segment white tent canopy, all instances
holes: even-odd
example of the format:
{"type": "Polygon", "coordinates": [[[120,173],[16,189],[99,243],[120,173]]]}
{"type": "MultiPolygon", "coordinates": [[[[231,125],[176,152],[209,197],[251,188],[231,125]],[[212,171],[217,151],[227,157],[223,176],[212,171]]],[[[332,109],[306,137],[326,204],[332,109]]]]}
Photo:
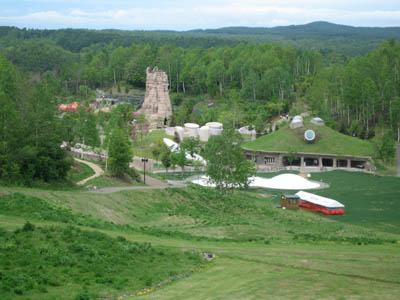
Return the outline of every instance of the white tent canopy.
{"type": "MultiPolygon", "coordinates": [[[[171,140],[167,138],[163,138],[163,141],[167,147],[172,151],[170,152],[178,153],[180,150],[179,144],[178,144],[171,140]]],[[[204,164],[205,165],[207,164],[204,158],[199,155],[194,153],[192,158],[192,156],[187,152],[185,152],[186,159],[196,161],[198,161],[204,164]]]]}
{"type": "MultiPolygon", "coordinates": [[[[250,183],[249,184],[250,187],[275,189],[286,190],[313,189],[319,188],[320,184],[317,182],[313,182],[306,179],[298,175],[292,174],[281,174],[272,178],[253,177],[249,178],[250,183]]],[[[210,178],[207,176],[203,176],[200,178],[191,182],[197,184],[204,186],[215,187],[215,185],[210,182],[210,178]]]]}

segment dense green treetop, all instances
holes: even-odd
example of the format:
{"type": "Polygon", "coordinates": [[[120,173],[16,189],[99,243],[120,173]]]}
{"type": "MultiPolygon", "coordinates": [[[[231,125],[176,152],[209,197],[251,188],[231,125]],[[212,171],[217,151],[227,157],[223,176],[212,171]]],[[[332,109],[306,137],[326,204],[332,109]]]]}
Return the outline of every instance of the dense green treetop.
{"type": "Polygon", "coordinates": [[[204,156],[207,162],[207,168],[206,173],[209,177],[211,183],[216,185],[217,189],[224,193],[228,192],[235,188],[247,188],[250,182],[250,177],[256,173],[252,163],[243,158],[243,149],[240,147],[241,137],[233,128],[225,128],[221,135],[212,136],[205,147],[204,156]]]}

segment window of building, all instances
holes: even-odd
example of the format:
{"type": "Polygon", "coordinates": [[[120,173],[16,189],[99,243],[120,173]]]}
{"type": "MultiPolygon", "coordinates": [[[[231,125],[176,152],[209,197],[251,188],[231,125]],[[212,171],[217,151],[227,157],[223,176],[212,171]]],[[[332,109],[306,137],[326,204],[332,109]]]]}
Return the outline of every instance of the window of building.
{"type": "Polygon", "coordinates": [[[274,164],[275,162],[275,157],[264,157],[264,164],[274,164]]]}

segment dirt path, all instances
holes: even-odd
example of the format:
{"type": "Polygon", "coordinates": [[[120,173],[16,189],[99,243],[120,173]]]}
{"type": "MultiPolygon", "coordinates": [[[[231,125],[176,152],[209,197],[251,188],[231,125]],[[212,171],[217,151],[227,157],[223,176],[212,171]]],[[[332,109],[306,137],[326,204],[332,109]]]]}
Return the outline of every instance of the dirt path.
{"type": "Polygon", "coordinates": [[[74,160],[80,163],[86,164],[88,166],[95,172],[95,174],[81,181],[77,182],[77,185],[83,185],[88,181],[94,178],[101,176],[104,172],[99,166],[93,163],[78,159],[79,158],[74,158],[74,160]]]}

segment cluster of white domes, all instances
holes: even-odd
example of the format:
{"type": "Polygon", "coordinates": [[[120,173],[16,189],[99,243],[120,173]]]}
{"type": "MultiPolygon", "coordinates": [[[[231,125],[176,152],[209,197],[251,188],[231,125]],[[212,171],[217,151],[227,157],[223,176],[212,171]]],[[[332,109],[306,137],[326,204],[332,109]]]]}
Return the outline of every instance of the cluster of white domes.
{"type": "MultiPolygon", "coordinates": [[[[304,126],[303,121],[303,117],[300,115],[296,115],[292,120],[290,124],[290,128],[293,129],[297,128],[302,127],[304,126]]],[[[312,117],[311,123],[318,125],[325,125],[325,123],[323,119],[319,117],[314,117],[313,119],[312,117]]]]}
{"type": "Polygon", "coordinates": [[[197,124],[193,123],[184,123],[184,127],[180,126],[170,127],[165,129],[165,132],[167,135],[174,136],[176,133],[181,141],[185,138],[191,137],[195,138],[199,138],[200,141],[207,142],[210,136],[222,134],[223,128],[223,124],[218,122],[210,122],[205,124],[205,125],[201,127],[197,124]]]}

